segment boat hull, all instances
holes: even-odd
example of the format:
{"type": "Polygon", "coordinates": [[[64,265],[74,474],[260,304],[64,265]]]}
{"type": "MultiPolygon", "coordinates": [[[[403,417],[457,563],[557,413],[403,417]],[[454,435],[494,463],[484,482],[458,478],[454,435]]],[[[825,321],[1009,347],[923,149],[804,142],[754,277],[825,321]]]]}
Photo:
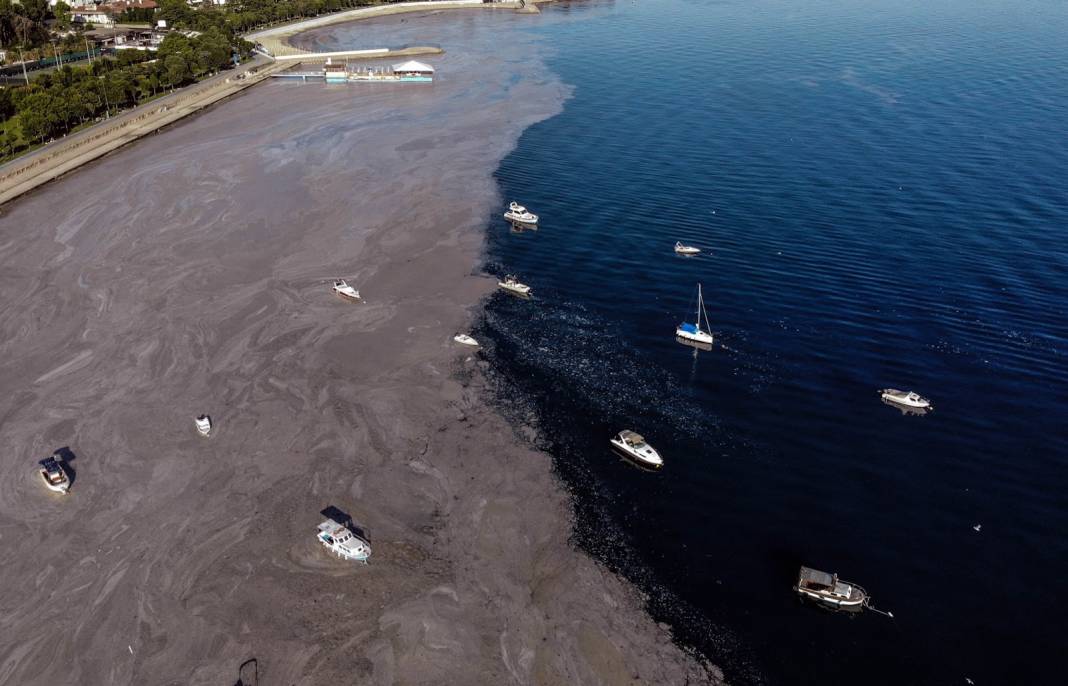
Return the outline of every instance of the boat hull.
{"type": "Polygon", "coordinates": [[[524,297],[530,297],[531,292],[529,287],[524,287],[518,288],[514,286],[510,286],[500,283],[498,285],[500,289],[517,296],[524,297]]]}
{"type": "Polygon", "coordinates": [[[361,299],[359,295],[348,294],[335,290],[335,294],[340,298],[347,301],[352,302],[359,302],[361,299]]]}
{"type": "Polygon", "coordinates": [[[681,247],[683,248],[676,247],[674,250],[676,254],[683,255],[693,255],[700,254],[701,250],[697,248],[687,247],[681,247]]]}
{"type": "Polygon", "coordinates": [[[69,481],[62,484],[54,484],[49,481],[43,472],[40,475],[40,476],[44,484],[50,491],[63,494],[68,494],[70,489],[69,481]]]}
{"type": "Polygon", "coordinates": [[[456,335],[453,340],[463,345],[474,347],[478,347],[479,343],[472,337],[460,334],[462,335],[456,335]]]}
{"type": "Polygon", "coordinates": [[[511,212],[507,212],[502,216],[506,219],[514,223],[528,225],[532,226],[537,225],[538,221],[537,215],[527,214],[518,214],[511,212]]]}
{"type": "Polygon", "coordinates": [[[677,338],[689,343],[710,346],[714,343],[714,339],[712,335],[702,331],[694,332],[687,331],[681,328],[677,328],[676,333],[677,338]]]}
{"type": "Polygon", "coordinates": [[[831,597],[802,588],[795,587],[796,592],[804,599],[810,600],[817,603],[822,606],[832,609],[848,611],[860,611],[865,607],[867,600],[866,595],[862,594],[858,597],[848,599],[831,597]]]}
{"type": "Polygon", "coordinates": [[[882,390],[880,393],[881,397],[885,402],[903,407],[919,410],[932,410],[933,408],[930,402],[922,397],[915,400],[907,397],[900,396],[889,390],[882,390]]]}

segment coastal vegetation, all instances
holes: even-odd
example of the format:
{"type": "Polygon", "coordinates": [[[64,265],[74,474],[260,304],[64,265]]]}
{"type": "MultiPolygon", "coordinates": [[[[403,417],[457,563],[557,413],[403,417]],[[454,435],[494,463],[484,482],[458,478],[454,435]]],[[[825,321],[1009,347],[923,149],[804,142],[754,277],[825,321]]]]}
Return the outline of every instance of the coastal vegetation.
{"type": "MultiPolygon", "coordinates": [[[[252,45],[240,37],[242,33],[263,26],[365,6],[385,4],[393,0],[236,0],[224,5],[191,6],[184,0],[158,0],[158,8],[129,10],[119,20],[151,22],[164,21],[171,29],[155,51],[122,50],[84,66],[63,65],[51,72],[39,74],[30,83],[0,88],[0,160],[6,159],[96,121],[213,74],[252,54],[252,45]]],[[[71,25],[68,5],[61,1],[50,7],[47,0],[0,0],[0,44],[17,47],[24,59],[84,57],[89,41],[81,26],[71,25]]]]}
{"type": "Polygon", "coordinates": [[[243,41],[236,45],[233,37],[216,28],[191,37],[177,32],[167,35],[156,52],[129,50],[120,51],[116,58],[99,59],[84,67],[65,66],[37,77],[29,85],[0,89],[0,154],[6,157],[16,154],[26,148],[66,134],[80,126],[149,100],[161,94],[213,74],[231,65],[233,53],[248,55],[250,46],[243,41]]]}

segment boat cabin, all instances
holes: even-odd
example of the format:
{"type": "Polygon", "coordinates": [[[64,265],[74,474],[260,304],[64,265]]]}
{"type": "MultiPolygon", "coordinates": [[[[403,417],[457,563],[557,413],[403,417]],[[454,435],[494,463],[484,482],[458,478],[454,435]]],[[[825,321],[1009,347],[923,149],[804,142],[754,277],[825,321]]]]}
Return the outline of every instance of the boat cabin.
{"type": "Polygon", "coordinates": [[[53,486],[61,486],[67,483],[68,479],[65,472],[62,467],[54,457],[50,457],[41,462],[42,474],[46,481],[53,486]]]}
{"type": "Polygon", "coordinates": [[[317,537],[321,543],[341,557],[351,560],[365,561],[371,556],[371,549],[369,544],[350,530],[347,526],[329,519],[319,524],[317,537]]]}

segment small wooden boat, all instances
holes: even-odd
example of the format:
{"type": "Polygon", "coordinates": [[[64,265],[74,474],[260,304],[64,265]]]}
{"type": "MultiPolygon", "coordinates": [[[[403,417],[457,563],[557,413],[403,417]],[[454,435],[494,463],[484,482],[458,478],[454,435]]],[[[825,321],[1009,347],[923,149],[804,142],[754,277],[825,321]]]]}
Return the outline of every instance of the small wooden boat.
{"type": "Polygon", "coordinates": [[[713,336],[710,331],[710,326],[704,305],[701,284],[698,284],[698,293],[695,323],[681,323],[676,330],[676,337],[683,342],[688,342],[710,347],[714,340],[713,336]],[[702,316],[706,328],[702,328],[702,316]]]}
{"type": "Polygon", "coordinates": [[[360,301],[361,299],[359,292],[342,279],[334,280],[332,291],[343,299],[351,301],[360,301]]]}
{"type": "Polygon", "coordinates": [[[911,391],[903,391],[896,389],[882,389],[879,392],[882,399],[887,402],[914,409],[933,410],[933,407],[929,401],[916,393],[911,391]]]}
{"type": "Polygon", "coordinates": [[[664,462],[659,453],[645,441],[644,437],[630,430],[623,430],[609,441],[611,445],[627,457],[635,461],[641,466],[653,469],[659,469],[663,466],[664,462]]]}
{"type": "Polygon", "coordinates": [[[512,222],[522,224],[528,224],[533,225],[538,223],[538,216],[528,211],[524,206],[512,201],[509,205],[508,211],[504,214],[504,218],[512,222]]]}
{"type": "Polygon", "coordinates": [[[50,490],[64,494],[69,493],[71,482],[63,466],[63,460],[59,453],[55,453],[50,457],[43,460],[40,463],[39,473],[46,487],[50,490]]]}
{"type": "Polygon", "coordinates": [[[498,281],[498,286],[502,289],[521,296],[528,296],[531,294],[531,290],[529,286],[518,281],[516,277],[512,275],[507,275],[503,281],[498,281]]]}
{"type": "Polygon", "coordinates": [[[366,563],[371,554],[371,548],[369,543],[351,531],[348,527],[333,520],[327,519],[318,526],[317,540],[328,549],[344,559],[366,563]]]}
{"type": "Polygon", "coordinates": [[[859,611],[868,605],[869,596],[865,590],[856,584],[839,580],[838,575],[828,573],[803,566],[800,569],[797,585],[793,588],[801,597],[811,599],[830,608],[859,611]]]}
{"type": "Polygon", "coordinates": [[[472,337],[466,334],[458,333],[453,338],[453,340],[461,344],[475,347],[479,346],[478,341],[472,337]]]}
{"type": "Polygon", "coordinates": [[[689,246],[683,245],[680,241],[675,244],[674,250],[676,254],[685,255],[695,255],[700,253],[701,249],[693,246],[689,246]]]}
{"type": "Polygon", "coordinates": [[[209,415],[201,415],[195,418],[195,425],[199,434],[206,437],[210,435],[212,428],[212,424],[209,415]]]}

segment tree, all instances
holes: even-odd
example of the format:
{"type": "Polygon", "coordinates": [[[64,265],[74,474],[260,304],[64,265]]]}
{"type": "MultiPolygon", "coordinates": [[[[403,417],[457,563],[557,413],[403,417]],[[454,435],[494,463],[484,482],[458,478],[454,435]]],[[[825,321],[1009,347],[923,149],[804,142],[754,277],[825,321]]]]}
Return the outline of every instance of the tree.
{"type": "Polygon", "coordinates": [[[11,93],[11,90],[5,87],[0,87],[0,121],[8,119],[14,114],[16,110],[11,93]]]}

